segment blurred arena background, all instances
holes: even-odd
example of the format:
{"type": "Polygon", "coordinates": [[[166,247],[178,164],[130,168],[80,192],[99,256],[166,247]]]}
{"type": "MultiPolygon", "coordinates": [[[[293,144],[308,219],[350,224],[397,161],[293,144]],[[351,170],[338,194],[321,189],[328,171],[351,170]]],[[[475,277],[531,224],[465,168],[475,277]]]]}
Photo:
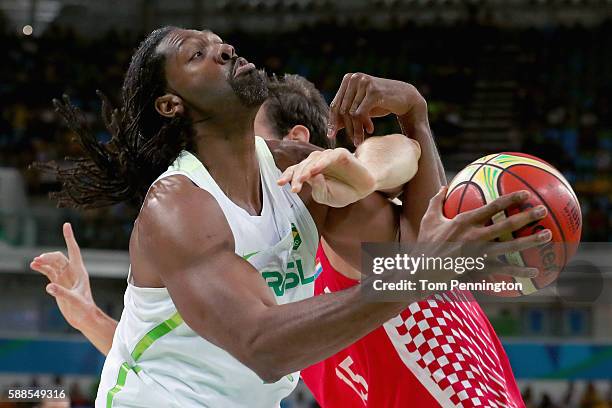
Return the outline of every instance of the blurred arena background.
{"type": "MultiPolygon", "coordinates": [[[[51,99],[66,93],[82,108],[101,141],[109,140],[100,120],[96,88],[116,97],[132,52],[144,34],[166,24],[212,29],[237,48],[238,53],[269,72],[301,74],[316,84],[330,102],[344,73],[357,71],[411,82],[425,95],[429,104],[431,123],[449,176],[479,156],[496,151],[519,151],[534,154],[556,165],[573,184],[581,202],[584,218],[583,241],[603,243],[601,252],[612,239],[612,0],[172,0],[103,1],[83,0],[0,0],[0,350],[0,392],[12,385],[32,386],[57,385],[67,390],[74,406],[91,407],[103,357],[63,320],[53,299],[44,292],[46,280],[27,267],[32,257],[51,248],[62,248],[61,223],[70,221],[83,248],[96,301],[117,319],[121,314],[128,260],[126,249],[135,211],[122,205],[105,210],[82,212],[56,208],[46,194],[57,187],[54,180],[27,169],[30,163],[78,154],[79,148],[52,109],[51,99]]],[[[544,297],[532,302],[483,302],[483,306],[504,343],[528,407],[612,407],[612,299],[573,302],[544,297]]],[[[303,386],[284,402],[285,408],[316,407],[303,386]]],[[[393,130],[393,121],[379,123],[377,133],[393,130]]],[[[612,282],[610,271],[602,271],[599,284],[612,282]]]]}

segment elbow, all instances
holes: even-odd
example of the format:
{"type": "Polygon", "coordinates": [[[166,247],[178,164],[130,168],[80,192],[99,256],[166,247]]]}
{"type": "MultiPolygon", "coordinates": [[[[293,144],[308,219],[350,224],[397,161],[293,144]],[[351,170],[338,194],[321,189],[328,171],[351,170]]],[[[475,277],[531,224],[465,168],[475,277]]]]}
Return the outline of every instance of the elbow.
{"type": "Polygon", "coordinates": [[[239,360],[259,377],[265,383],[273,383],[278,381],[284,376],[293,372],[287,367],[287,363],[290,358],[289,356],[283,356],[282,347],[277,347],[259,332],[247,338],[243,341],[242,354],[239,360]]]}
{"type": "Polygon", "coordinates": [[[266,356],[262,356],[261,354],[253,354],[242,362],[259,377],[265,383],[273,383],[279,381],[284,376],[288,374],[279,368],[279,365],[266,356]]]}
{"type": "Polygon", "coordinates": [[[267,369],[262,369],[264,370],[255,371],[255,372],[262,381],[267,384],[275,383],[276,382],[283,378],[284,374],[280,373],[279,371],[267,369]]]}
{"type": "Polygon", "coordinates": [[[274,383],[283,377],[283,375],[278,368],[277,364],[274,360],[273,356],[270,357],[271,351],[257,350],[249,350],[242,361],[247,367],[251,370],[265,383],[274,383]]]}

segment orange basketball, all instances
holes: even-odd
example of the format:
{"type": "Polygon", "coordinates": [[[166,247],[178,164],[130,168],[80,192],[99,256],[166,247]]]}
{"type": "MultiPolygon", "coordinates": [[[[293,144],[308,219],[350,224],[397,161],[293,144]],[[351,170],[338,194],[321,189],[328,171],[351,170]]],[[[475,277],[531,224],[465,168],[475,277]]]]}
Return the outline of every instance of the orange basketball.
{"type": "Polygon", "coordinates": [[[526,226],[501,240],[507,240],[529,235],[544,229],[551,229],[553,239],[547,244],[519,252],[505,254],[505,261],[515,265],[535,267],[541,271],[535,278],[517,278],[505,275],[492,275],[489,280],[496,282],[521,282],[523,291],[501,291],[492,295],[510,297],[531,294],[555,281],[561,271],[575,253],[580,240],[582,224],[582,217],[579,202],[568,181],[550,164],[536,157],[527,154],[510,152],[486,155],[466,166],[450,183],[444,207],[444,215],[450,219],[460,213],[480,207],[503,195],[524,189],[531,193],[530,198],[524,202],[497,214],[491,219],[492,224],[514,214],[532,207],[543,205],[548,209],[548,214],[544,219],[526,226]]]}

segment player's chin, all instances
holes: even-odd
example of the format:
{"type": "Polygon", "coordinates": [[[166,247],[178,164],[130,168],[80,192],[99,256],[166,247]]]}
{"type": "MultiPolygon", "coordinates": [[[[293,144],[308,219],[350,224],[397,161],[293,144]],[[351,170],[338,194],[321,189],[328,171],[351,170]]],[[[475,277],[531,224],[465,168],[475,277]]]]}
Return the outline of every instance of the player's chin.
{"type": "Polygon", "coordinates": [[[234,91],[244,105],[249,106],[259,106],[268,98],[268,89],[266,79],[260,75],[259,71],[255,70],[251,70],[240,75],[232,79],[230,83],[234,91]]]}
{"type": "Polygon", "coordinates": [[[252,69],[241,73],[237,76],[230,77],[229,82],[234,86],[244,86],[247,84],[261,84],[266,85],[267,81],[266,80],[265,72],[260,70],[252,69]]]}

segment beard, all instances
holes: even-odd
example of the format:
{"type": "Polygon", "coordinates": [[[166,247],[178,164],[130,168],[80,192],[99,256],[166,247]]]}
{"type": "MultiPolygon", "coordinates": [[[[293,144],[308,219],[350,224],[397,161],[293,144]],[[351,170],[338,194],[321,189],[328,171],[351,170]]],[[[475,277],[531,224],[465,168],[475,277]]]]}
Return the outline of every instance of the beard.
{"type": "Polygon", "coordinates": [[[238,78],[233,77],[229,79],[229,84],[241,102],[247,107],[255,107],[259,106],[267,99],[268,95],[267,79],[265,73],[259,70],[253,70],[251,71],[237,77],[238,78]]]}

